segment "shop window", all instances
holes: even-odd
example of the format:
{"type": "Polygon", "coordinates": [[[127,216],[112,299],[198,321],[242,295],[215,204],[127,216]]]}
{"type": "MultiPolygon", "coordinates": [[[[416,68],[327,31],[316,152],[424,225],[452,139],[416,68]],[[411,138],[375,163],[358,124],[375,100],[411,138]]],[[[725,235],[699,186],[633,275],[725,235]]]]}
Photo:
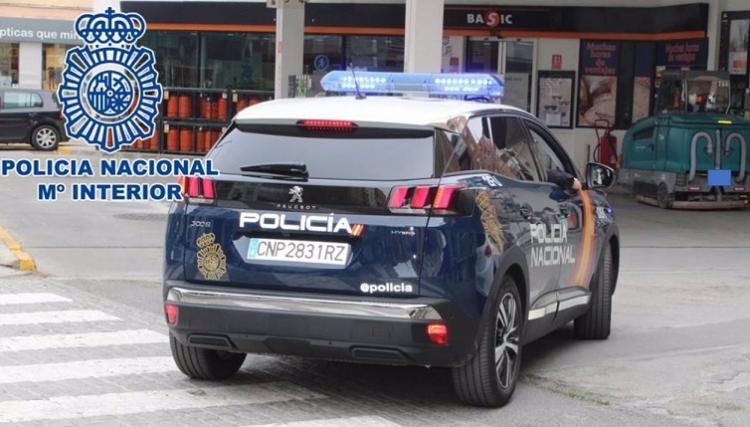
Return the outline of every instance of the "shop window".
{"type": "Polygon", "coordinates": [[[497,73],[498,69],[498,42],[492,40],[470,39],[467,42],[466,57],[466,72],[473,73],[497,73]]]}
{"type": "Polygon", "coordinates": [[[404,38],[393,36],[347,36],[345,39],[345,62],[347,65],[351,63],[356,69],[361,69],[371,71],[383,71],[402,72],[404,67],[404,38]]]}
{"type": "Polygon", "coordinates": [[[311,74],[318,73],[323,74],[333,70],[339,70],[346,67],[343,63],[343,37],[332,35],[306,35],[304,41],[304,74],[311,74]]]}
{"type": "Polygon", "coordinates": [[[43,106],[43,102],[40,95],[31,92],[13,91],[9,91],[5,93],[5,97],[3,101],[3,107],[6,109],[11,109],[34,108],[43,106]]]}
{"type": "Polygon", "coordinates": [[[13,87],[17,85],[19,80],[18,62],[19,50],[19,43],[0,43],[0,87],[13,87]]]}
{"type": "Polygon", "coordinates": [[[198,34],[194,32],[154,31],[148,30],[140,43],[154,50],[156,62],[156,68],[159,73],[159,82],[168,87],[198,87],[198,34]]]}
{"type": "Polygon", "coordinates": [[[275,58],[275,36],[271,34],[259,33],[202,33],[201,38],[200,84],[204,88],[227,88],[265,90],[272,90],[274,82],[275,58]]]}
{"type": "Polygon", "coordinates": [[[43,63],[42,88],[51,91],[56,91],[62,80],[62,74],[64,67],[65,57],[68,50],[74,46],[55,44],[43,44],[43,63]]]}

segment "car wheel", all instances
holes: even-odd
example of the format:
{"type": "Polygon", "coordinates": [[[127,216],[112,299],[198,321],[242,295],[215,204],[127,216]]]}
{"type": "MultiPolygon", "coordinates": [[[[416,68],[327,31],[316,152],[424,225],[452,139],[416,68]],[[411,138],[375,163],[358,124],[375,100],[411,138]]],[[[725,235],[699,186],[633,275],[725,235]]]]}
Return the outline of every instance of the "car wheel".
{"type": "Polygon", "coordinates": [[[476,353],[465,365],[451,369],[454,388],[460,400],[470,405],[489,407],[499,407],[505,405],[512,396],[519,376],[521,360],[521,346],[520,342],[525,318],[517,286],[512,277],[505,277],[493,305],[481,326],[481,335],[479,347],[476,353]]]}
{"type": "Polygon", "coordinates": [[[55,127],[50,125],[41,125],[34,129],[31,136],[31,144],[35,149],[45,151],[51,151],[57,149],[60,139],[59,133],[55,127]]]}
{"type": "Polygon", "coordinates": [[[193,379],[210,380],[221,380],[226,379],[234,375],[241,367],[246,357],[245,353],[234,353],[225,351],[200,348],[182,344],[170,333],[170,345],[173,358],[178,368],[186,375],[193,379]]]}
{"type": "Polygon", "coordinates": [[[606,339],[610,335],[611,321],[611,309],[613,282],[613,264],[611,247],[606,243],[598,263],[597,270],[592,279],[590,284],[591,296],[591,305],[587,313],[575,320],[574,325],[574,332],[577,338],[584,339],[606,339]]]}
{"type": "Polygon", "coordinates": [[[667,187],[665,183],[660,183],[657,188],[657,204],[659,208],[665,209],[669,209],[671,206],[671,198],[667,187]]]}

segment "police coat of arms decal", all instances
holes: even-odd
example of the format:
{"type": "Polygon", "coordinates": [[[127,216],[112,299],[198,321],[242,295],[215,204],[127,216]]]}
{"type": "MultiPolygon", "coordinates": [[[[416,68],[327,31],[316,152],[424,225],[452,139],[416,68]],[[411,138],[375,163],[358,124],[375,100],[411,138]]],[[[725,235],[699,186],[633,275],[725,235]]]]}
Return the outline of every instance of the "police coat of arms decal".
{"type": "Polygon", "coordinates": [[[85,44],[67,51],[62,82],[58,89],[57,94],[66,121],[65,128],[69,137],[99,146],[101,150],[110,153],[118,151],[122,145],[128,145],[140,139],[150,138],[155,133],[155,120],[163,95],[163,88],[158,82],[158,73],[155,68],[155,56],[151,49],[138,46],[134,43],[145,33],[146,23],[141,15],[134,13],[121,13],[109,8],[103,13],[93,14],[83,14],[76,20],[75,31],[85,44]]]}

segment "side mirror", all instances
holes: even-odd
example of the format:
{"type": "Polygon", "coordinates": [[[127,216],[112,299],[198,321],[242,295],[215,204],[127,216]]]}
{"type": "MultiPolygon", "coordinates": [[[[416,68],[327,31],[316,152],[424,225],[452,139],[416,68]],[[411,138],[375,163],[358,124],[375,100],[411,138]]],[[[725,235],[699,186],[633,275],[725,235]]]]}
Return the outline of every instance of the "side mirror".
{"type": "Polygon", "coordinates": [[[616,177],[615,171],[610,166],[595,162],[587,163],[586,170],[586,184],[588,189],[610,188],[615,183],[616,177]]]}

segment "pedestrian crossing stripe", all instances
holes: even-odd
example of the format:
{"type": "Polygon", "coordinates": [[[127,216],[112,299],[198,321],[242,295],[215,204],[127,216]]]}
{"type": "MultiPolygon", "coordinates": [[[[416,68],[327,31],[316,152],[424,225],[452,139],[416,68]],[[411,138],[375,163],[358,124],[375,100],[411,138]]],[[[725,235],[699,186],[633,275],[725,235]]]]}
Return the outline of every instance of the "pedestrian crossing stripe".
{"type": "Polygon", "coordinates": [[[353,417],[347,417],[312,420],[297,421],[284,423],[278,423],[248,426],[245,427],[349,427],[353,426],[362,427],[400,427],[400,425],[392,422],[382,417],[376,416],[357,416],[353,417]]]}
{"type": "Polygon", "coordinates": [[[4,314],[0,314],[0,326],[45,324],[52,323],[87,322],[121,320],[116,317],[97,310],[65,310],[61,311],[48,311],[26,312],[4,314]]]}
{"type": "Polygon", "coordinates": [[[55,303],[62,302],[69,303],[73,300],[51,293],[14,293],[12,294],[0,294],[0,306],[8,305],[36,304],[41,303],[55,303]]]}
{"type": "Polygon", "coordinates": [[[36,383],[77,379],[99,378],[126,375],[137,375],[173,371],[177,371],[172,357],[136,357],[134,358],[124,358],[84,360],[69,362],[7,366],[0,366],[0,384],[6,384],[26,382],[36,383]]]}
{"type": "Polygon", "coordinates": [[[5,401],[0,402],[0,423],[32,422],[46,420],[61,420],[78,419],[86,417],[115,416],[173,410],[190,410],[233,405],[265,404],[269,403],[322,398],[328,397],[300,386],[286,382],[270,382],[247,385],[225,386],[112,393],[91,395],[61,396],[44,399],[5,401]]]}
{"type": "Polygon", "coordinates": [[[144,344],[167,343],[167,336],[147,329],[135,329],[133,330],[123,330],[112,332],[100,332],[65,334],[31,335],[0,337],[0,352],[5,352],[70,348],[84,348],[144,344]]]}

